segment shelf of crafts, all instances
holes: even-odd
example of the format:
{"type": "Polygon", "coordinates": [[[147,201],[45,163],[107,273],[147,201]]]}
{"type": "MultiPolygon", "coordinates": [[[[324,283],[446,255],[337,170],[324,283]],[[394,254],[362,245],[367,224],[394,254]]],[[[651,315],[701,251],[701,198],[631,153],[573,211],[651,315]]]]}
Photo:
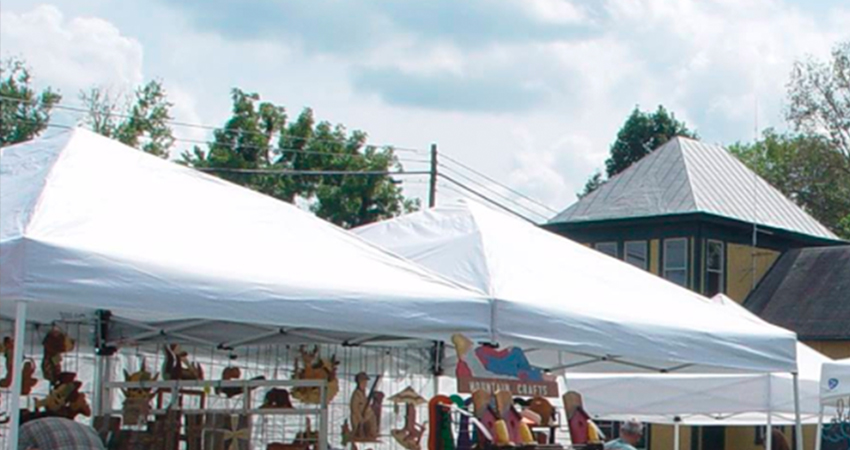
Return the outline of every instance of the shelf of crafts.
{"type": "MultiPolygon", "coordinates": [[[[173,409],[173,411],[188,415],[210,414],[235,415],[239,414],[258,415],[317,415],[322,413],[323,409],[313,408],[284,408],[278,409],[268,408],[250,409],[237,408],[233,409],[173,409]]],[[[155,415],[162,415],[166,414],[170,411],[166,409],[151,409],[148,414],[155,415]]],[[[122,414],[122,410],[110,410],[104,415],[115,415],[117,416],[122,414]]]]}

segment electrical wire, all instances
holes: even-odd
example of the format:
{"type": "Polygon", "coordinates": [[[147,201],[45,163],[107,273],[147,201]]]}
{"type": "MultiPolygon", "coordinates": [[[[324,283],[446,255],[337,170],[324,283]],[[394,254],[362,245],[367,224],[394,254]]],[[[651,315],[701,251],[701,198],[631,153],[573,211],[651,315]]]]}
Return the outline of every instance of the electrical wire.
{"type": "MultiPolygon", "coordinates": [[[[236,133],[254,135],[268,137],[265,133],[241,130],[231,130],[210,125],[193,123],[171,120],[162,121],[169,125],[213,131],[218,131],[226,133],[236,133]]],[[[427,154],[427,150],[405,147],[394,146],[387,144],[365,143],[362,145],[383,148],[389,147],[396,151],[420,154],[427,154]]],[[[66,111],[75,112],[83,114],[89,114],[92,112],[83,105],[79,106],[70,106],[66,103],[57,103],[51,108],[66,111]]],[[[0,95],[0,102],[38,104],[38,100],[27,100],[5,95],[0,95]]],[[[338,141],[331,139],[320,139],[311,137],[295,136],[286,136],[286,138],[295,140],[317,142],[338,143],[338,141]]],[[[132,115],[116,112],[110,112],[108,116],[119,118],[129,118],[133,117],[132,115]]]]}
{"type": "Polygon", "coordinates": [[[481,193],[461,182],[447,175],[439,175],[444,179],[452,183],[466,191],[472,194],[479,199],[487,202],[503,210],[524,220],[536,225],[536,222],[521,214],[481,193]]]}
{"type": "MultiPolygon", "coordinates": [[[[503,200],[519,207],[526,211],[548,220],[549,217],[519,202],[472,178],[463,174],[451,167],[443,166],[442,167],[449,170],[454,174],[451,176],[456,176],[476,185],[492,194],[497,196],[503,200]]],[[[439,171],[438,176],[441,174],[439,171]]]]}
{"type": "Polygon", "coordinates": [[[444,154],[440,154],[441,159],[444,159],[459,166],[492,183],[497,185],[510,192],[551,212],[557,214],[559,211],[552,208],[535,199],[524,194],[504,184],[461,162],[456,159],[444,154]]]}

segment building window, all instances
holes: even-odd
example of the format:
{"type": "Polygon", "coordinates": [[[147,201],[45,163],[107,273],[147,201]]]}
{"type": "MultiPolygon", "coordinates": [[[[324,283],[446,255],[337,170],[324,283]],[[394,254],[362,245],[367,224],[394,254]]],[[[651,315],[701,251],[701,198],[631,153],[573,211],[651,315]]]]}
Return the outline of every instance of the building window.
{"type": "Polygon", "coordinates": [[[625,260],[626,262],[644,270],[647,270],[648,266],[648,248],[647,241],[627,241],[624,246],[625,256],[625,260]]]}
{"type": "Polygon", "coordinates": [[[616,242],[600,242],[595,244],[595,249],[599,251],[615,258],[618,258],[618,246],[616,242]]]}
{"type": "Polygon", "coordinates": [[[706,250],[706,290],[705,294],[709,296],[713,296],[724,291],[724,246],[723,242],[714,240],[708,240],[706,250]]]}
{"type": "Polygon", "coordinates": [[[676,238],[674,239],[664,239],[664,253],[663,257],[664,261],[663,274],[666,279],[687,288],[688,268],[688,240],[685,238],[676,238]]]}

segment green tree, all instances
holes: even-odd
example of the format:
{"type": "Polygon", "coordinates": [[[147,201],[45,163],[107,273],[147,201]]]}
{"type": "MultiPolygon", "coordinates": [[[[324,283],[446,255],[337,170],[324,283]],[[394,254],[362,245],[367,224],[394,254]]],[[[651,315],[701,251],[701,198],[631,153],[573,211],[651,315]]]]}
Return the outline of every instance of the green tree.
{"type": "Polygon", "coordinates": [[[109,91],[96,87],[79,94],[88,111],[86,121],[92,130],[105,136],[113,138],[123,143],[159,157],[167,158],[174,141],[173,133],[168,122],[172,119],[169,109],[174,105],[167,100],[167,94],[160,81],[154,80],[136,89],[131,99],[123,101],[112,96],[109,91]]]}
{"type": "Polygon", "coordinates": [[[37,92],[32,86],[31,74],[24,61],[17,59],[7,59],[0,63],[0,146],[5,146],[29,140],[37,136],[47,128],[51,112],[54,106],[61,100],[61,96],[50,88],[37,92]]]}
{"type": "MultiPolygon", "coordinates": [[[[605,162],[607,178],[611,178],[625,170],[633,164],[674,137],[681,136],[697,139],[696,133],[688,129],[685,123],[677,120],[672,112],[659,105],[654,112],[643,112],[636,106],[618,132],[615,140],[610,149],[610,156],[605,162]]],[[[576,194],[580,198],[586,196],[606,182],[601,173],[597,172],[588,179],[582,192],[576,194]]]]}
{"type": "Polygon", "coordinates": [[[577,193],[577,197],[580,199],[583,198],[597,189],[603,184],[605,183],[601,171],[596,171],[587,181],[581,193],[577,193]]]}
{"type": "Polygon", "coordinates": [[[226,169],[213,173],[236,183],[289,202],[300,198],[310,202],[311,208],[318,216],[344,227],[354,227],[397,215],[418,207],[418,203],[404,198],[401,188],[388,174],[362,175],[315,174],[307,172],[321,171],[344,172],[386,172],[402,169],[391,148],[378,148],[366,145],[367,134],[357,131],[349,133],[344,126],[316,121],[312,109],[306,108],[294,121],[289,122],[284,108],[268,102],[260,102],[259,95],[234,89],[232,93],[232,115],[221,129],[216,130],[206,152],[197,147],[190,153],[184,153],[183,160],[194,167],[212,169],[226,169]]]}
{"type": "Polygon", "coordinates": [[[811,133],[824,134],[848,162],[850,168],[850,41],[835,46],[829,61],[825,62],[810,58],[794,65],[788,87],[788,96],[789,104],[786,114],[787,120],[792,123],[796,130],[811,133]]]}
{"type": "Polygon", "coordinates": [[[850,239],[850,173],[847,169],[848,163],[830,139],[823,136],[811,134],[780,134],[771,129],[764,131],[762,140],[748,144],[735,144],[729,147],[730,151],[759,175],[804,209],[816,219],[839,235],[850,239]]]}
{"type": "Polygon", "coordinates": [[[697,139],[697,135],[689,130],[684,122],[676,120],[675,115],[659,105],[655,112],[643,112],[636,107],[618,132],[617,137],[610,149],[610,156],[605,162],[608,179],[625,170],[633,164],[674,137],[681,136],[697,139]]]}

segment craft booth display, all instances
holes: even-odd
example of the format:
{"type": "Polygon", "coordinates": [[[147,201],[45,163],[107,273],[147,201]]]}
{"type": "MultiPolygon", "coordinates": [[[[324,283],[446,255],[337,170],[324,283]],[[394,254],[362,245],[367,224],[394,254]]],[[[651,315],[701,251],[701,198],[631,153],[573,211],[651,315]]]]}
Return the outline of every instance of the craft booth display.
{"type": "MultiPolygon", "coordinates": [[[[328,360],[324,359],[319,356],[319,347],[315,346],[313,351],[309,352],[302,346],[299,351],[301,358],[300,363],[296,359],[295,374],[294,379],[299,380],[323,380],[327,381],[327,402],[330,402],[335,397],[339,390],[339,383],[337,377],[337,369],[340,364],[335,355],[328,360]],[[300,369],[299,364],[304,364],[300,369]]],[[[292,390],[292,396],[302,402],[309,404],[318,404],[321,402],[320,393],[317,388],[308,388],[300,387],[292,390]]]]}
{"type": "MultiPolygon", "coordinates": [[[[370,380],[368,375],[364,372],[360,372],[355,377],[356,387],[353,392],[350,401],[350,418],[344,422],[342,429],[342,441],[344,446],[350,443],[378,442],[378,438],[380,431],[381,416],[384,394],[376,389],[381,377],[377,376],[367,394],[368,384],[370,380]]],[[[351,448],[357,448],[353,444],[351,448]]]]}
{"type": "Polygon", "coordinates": [[[425,426],[417,422],[417,407],[428,402],[427,400],[417,393],[412,387],[408,386],[402,391],[388,398],[396,406],[396,414],[399,405],[405,405],[404,427],[400,429],[395,429],[391,430],[391,435],[395,441],[408,450],[421,450],[420,442],[425,430],[425,426]]]}

